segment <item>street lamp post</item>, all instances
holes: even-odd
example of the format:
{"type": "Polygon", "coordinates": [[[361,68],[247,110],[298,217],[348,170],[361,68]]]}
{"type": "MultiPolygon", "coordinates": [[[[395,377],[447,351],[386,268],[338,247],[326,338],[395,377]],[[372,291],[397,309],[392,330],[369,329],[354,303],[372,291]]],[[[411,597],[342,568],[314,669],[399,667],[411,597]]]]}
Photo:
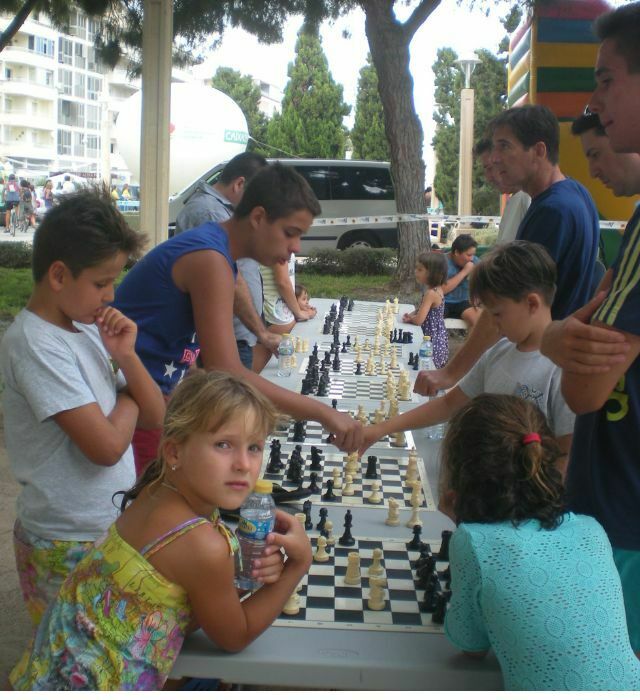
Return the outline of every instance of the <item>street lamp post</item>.
{"type": "Polygon", "coordinates": [[[481,61],[474,59],[461,59],[457,61],[463,72],[465,80],[465,86],[461,91],[460,120],[459,165],[458,202],[458,215],[470,215],[472,204],[472,165],[474,106],[474,91],[470,86],[470,78],[476,66],[481,61]]]}

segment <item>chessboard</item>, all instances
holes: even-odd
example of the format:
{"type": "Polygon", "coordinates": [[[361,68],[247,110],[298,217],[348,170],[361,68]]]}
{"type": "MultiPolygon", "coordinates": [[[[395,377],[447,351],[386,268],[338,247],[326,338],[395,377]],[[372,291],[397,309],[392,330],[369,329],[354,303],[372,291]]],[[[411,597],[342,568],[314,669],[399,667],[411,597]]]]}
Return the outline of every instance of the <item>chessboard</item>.
{"type": "MultiPolygon", "coordinates": [[[[329,433],[321,424],[314,421],[304,421],[304,438],[300,439],[296,432],[296,421],[290,420],[278,425],[268,438],[267,445],[273,437],[279,439],[283,442],[306,443],[320,446],[330,444],[328,441],[329,433]]],[[[404,444],[398,444],[393,436],[389,435],[384,436],[371,447],[378,448],[409,449],[415,446],[412,434],[409,430],[404,433],[404,444]]],[[[374,423],[375,409],[363,409],[368,424],[374,423]]],[[[355,418],[358,413],[358,408],[342,411],[348,413],[355,418]]],[[[384,408],[385,417],[388,409],[384,408]]]]}
{"type": "MultiPolygon", "coordinates": [[[[435,557],[435,568],[438,583],[433,583],[427,602],[415,565],[420,556],[420,551],[407,549],[411,536],[405,540],[358,537],[353,547],[344,547],[338,544],[330,549],[328,561],[321,563],[314,561],[303,579],[299,591],[299,612],[294,615],[280,614],[273,624],[277,626],[314,627],[345,629],[443,633],[442,622],[434,622],[434,600],[440,591],[445,606],[449,596],[448,559],[442,562],[436,557],[440,550],[440,542],[426,541],[435,557]],[[382,563],[387,584],[384,588],[384,609],[378,611],[370,610],[367,604],[371,588],[368,569],[373,560],[373,551],[376,547],[383,550],[382,563]],[[360,554],[361,583],[354,585],[344,584],[348,553],[356,551],[360,554]]],[[[316,532],[310,538],[315,552],[317,544],[316,532]]]]}
{"type": "MultiPolygon", "coordinates": [[[[386,381],[380,377],[331,375],[330,374],[326,397],[339,399],[369,401],[379,402],[388,399],[387,392],[386,381]]],[[[411,392],[409,399],[404,399],[397,397],[399,402],[406,403],[420,403],[424,398],[411,392]]],[[[301,394],[302,382],[297,386],[297,391],[301,394]]]]}
{"type": "MultiPolygon", "coordinates": [[[[356,354],[339,354],[340,368],[337,370],[333,370],[332,365],[328,366],[330,375],[337,375],[368,376],[386,377],[389,370],[397,381],[399,377],[402,369],[410,370],[413,368],[398,360],[396,368],[390,367],[389,357],[385,358],[384,366],[384,370],[380,372],[380,360],[379,356],[373,358],[374,373],[369,376],[366,371],[369,354],[361,355],[360,368],[360,375],[356,373],[357,367],[356,358],[356,354]]],[[[301,361],[298,371],[301,374],[305,374],[307,370],[310,358],[306,357],[301,361]]]]}
{"type": "MultiPolygon", "coordinates": [[[[371,447],[360,461],[358,472],[352,475],[353,495],[343,495],[341,486],[334,485],[333,492],[334,500],[327,502],[322,499],[327,490],[327,482],[334,479],[334,468],[339,470],[339,478],[345,481],[345,466],[347,456],[337,451],[331,445],[321,447],[321,469],[315,470],[319,491],[303,498],[317,504],[346,505],[350,507],[365,507],[382,510],[388,508],[388,499],[393,497],[400,507],[412,508],[411,500],[413,492],[412,487],[405,484],[405,476],[409,459],[409,450],[399,450],[397,455],[390,450],[379,450],[371,447]],[[377,478],[366,478],[368,459],[371,455],[377,457],[377,478]],[[373,504],[367,499],[372,495],[374,481],[379,482],[381,501],[373,504]]],[[[311,448],[316,446],[301,444],[300,452],[305,464],[301,484],[287,478],[290,459],[296,445],[291,443],[281,443],[280,448],[280,458],[283,466],[279,472],[271,473],[267,470],[273,449],[265,451],[261,478],[268,480],[288,491],[294,490],[300,486],[308,489],[311,479],[311,448]]],[[[419,506],[422,510],[435,511],[436,507],[427,476],[423,460],[417,456],[416,463],[421,489],[422,500],[419,506]]]]}

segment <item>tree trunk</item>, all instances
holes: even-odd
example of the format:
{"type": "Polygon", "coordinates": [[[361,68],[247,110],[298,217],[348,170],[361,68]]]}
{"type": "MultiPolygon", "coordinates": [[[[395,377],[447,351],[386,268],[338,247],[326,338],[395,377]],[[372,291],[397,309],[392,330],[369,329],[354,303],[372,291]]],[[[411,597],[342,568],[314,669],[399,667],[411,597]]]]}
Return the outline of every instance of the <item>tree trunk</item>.
{"type": "MultiPolygon", "coordinates": [[[[415,109],[413,94],[413,81],[409,66],[410,61],[409,46],[415,32],[438,5],[441,0],[423,0],[404,24],[395,19],[392,0],[359,0],[366,16],[365,29],[372,57],[378,76],[378,87],[384,115],[385,131],[390,147],[390,162],[398,213],[424,213],[424,163],[422,156],[424,134],[415,109]]],[[[399,253],[396,279],[404,292],[415,290],[414,271],[415,261],[418,255],[429,248],[430,240],[427,221],[398,224],[399,253]]]]}
{"type": "Polygon", "coordinates": [[[0,53],[8,45],[26,20],[29,15],[37,4],[39,0],[27,0],[14,18],[6,28],[5,31],[0,34],[0,53]]]}

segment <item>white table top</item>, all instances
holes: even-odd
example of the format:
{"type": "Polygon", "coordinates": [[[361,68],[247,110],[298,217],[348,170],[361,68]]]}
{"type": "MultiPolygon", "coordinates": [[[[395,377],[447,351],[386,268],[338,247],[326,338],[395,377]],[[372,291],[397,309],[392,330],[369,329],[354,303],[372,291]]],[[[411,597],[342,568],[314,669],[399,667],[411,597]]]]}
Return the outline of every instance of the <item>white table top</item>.
{"type": "MultiPolygon", "coordinates": [[[[246,649],[236,655],[218,651],[200,630],[188,638],[173,670],[172,676],[220,677],[229,682],[311,688],[393,690],[500,690],[503,686],[499,666],[493,654],[483,660],[467,658],[453,647],[443,634],[272,626],[246,649]]],[[[385,511],[361,508],[353,512],[353,531],[355,536],[384,537],[412,537],[406,528],[391,529],[384,525],[385,511]]],[[[412,432],[418,451],[424,461],[432,491],[437,494],[439,442],[427,439],[424,430],[412,432]]],[[[331,337],[321,335],[324,316],[332,302],[328,300],[313,300],[318,312],[316,319],[296,325],[292,334],[311,339],[331,337]]],[[[439,541],[442,529],[454,529],[453,523],[440,512],[420,512],[423,523],[422,539],[439,541]]],[[[328,505],[329,515],[337,531],[344,518],[345,506],[328,505]]],[[[421,339],[420,328],[397,322],[396,327],[414,332],[413,350],[417,352],[421,339]]],[[[278,383],[287,389],[299,383],[299,374],[287,378],[277,377],[278,383]]],[[[262,373],[267,378],[276,380],[276,363],[273,359],[262,373]]],[[[408,518],[409,511],[400,509],[401,522],[408,518]]],[[[411,307],[403,305],[397,318],[411,307]]]]}

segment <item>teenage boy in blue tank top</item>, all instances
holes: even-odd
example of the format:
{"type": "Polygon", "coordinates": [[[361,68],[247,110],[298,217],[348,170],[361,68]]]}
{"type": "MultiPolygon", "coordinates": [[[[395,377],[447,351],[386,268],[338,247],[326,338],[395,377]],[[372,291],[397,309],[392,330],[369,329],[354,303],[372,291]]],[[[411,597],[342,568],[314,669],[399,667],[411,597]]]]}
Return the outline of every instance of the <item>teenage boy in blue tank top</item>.
{"type": "MultiPolygon", "coordinates": [[[[550,324],[543,338],[542,352],[563,368],[562,390],[567,402],[576,413],[575,437],[568,467],[567,488],[570,507],[576,512],[594,516],[604,528],[611,542],[615,561],[621,578],[632,649],[640,656],[640,447],[640,232],[640,209],[636,209],[625,230],[619,253],[611,269],[606,273],[592,302],[561,323],[550,324]]],[[[589,103],[590,110],[598,115],[613,150],[619,153],[640,153],[640,128],[637,122],[640,104],[640,3],[636,2],[601,16],[595,23],[596,34],[601,41],[595,71],[597,88],[589,103]]]]}
{"type": "MultiPolygon", "coordinates": [[[[320,422],[335,438],[336,446],[348,452],[358,450],[361,438],[361,425],[347,414],[336,411],[330,406],[280,387],[244,367],[240,361],[233,331],[233,300],[237,258],[250,257],[267,266],[285,262],[300,249],[300,239],[320,212],[320,205],[306,181],[291,168],[275,164],[262,169],[249,182],[232,218],[222,223],[208,222],[158,245],[131,269],[116,292],[115,306],[136,322],[138,329],[136,351],[166,397],[199,356],[205,369],[225,370],[243,377],[271,399],[281,410],[297,419],[310,419],[320,422]]],[[[143,469],[149,456],[154,454],[160,435],[136,433],[133,443],[138,472],[143,469]]]]}

